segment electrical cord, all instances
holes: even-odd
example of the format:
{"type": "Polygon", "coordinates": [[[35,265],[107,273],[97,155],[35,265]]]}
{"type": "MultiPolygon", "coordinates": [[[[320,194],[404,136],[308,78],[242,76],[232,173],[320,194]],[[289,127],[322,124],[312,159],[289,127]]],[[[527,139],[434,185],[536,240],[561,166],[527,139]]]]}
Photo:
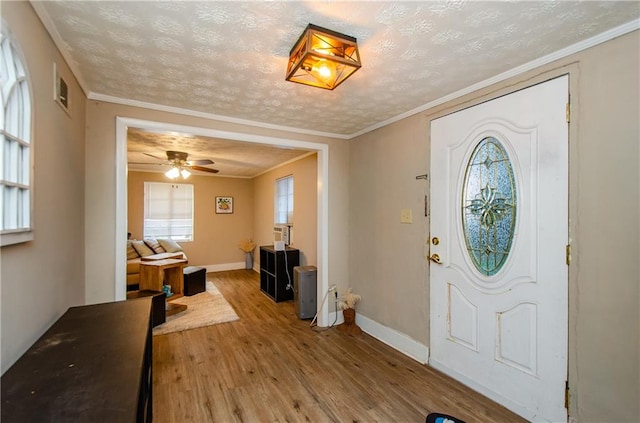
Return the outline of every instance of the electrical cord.
{"type": "MultiPolygon", "coordinates": [[[[336,325],[338,313],[337,315],[337,308],[338,296],[337,291],[334,291],[335,297],[334,306],[335,312],[335,316],[334,321],[330,326],[323,328],[318,328],[317,323],[314,327],[314,322],[316,322],[319,311],[317,312],[312,321],[310,324],[310,328],[315,332],[322,332],[330,329],[336,325]]],[[[327,297],[329,293],[329,291],[328,290],[323,299],[320,309],[321,310],[327,297]]]]}
{"type": "Polygon", "coordinates": [[[315,315],[310,324],[310,326],[311,328],[314,324],[316,322],[319,311],[323,309],[322,308],[330,291],[328,289],[327,291],[323,297],[320,307],[317,311],[315,315]]]}
{"type": "Polygon", "coordinates": [[[287,287],[286,285],[286,290],[290,290],[293,288],[290,274],[288,268],[288,263],[286,247],[287,248],[285,245],[285,250],[283,251],[285,264],[285,271],[287,276],[288,282],[287,287]]]}

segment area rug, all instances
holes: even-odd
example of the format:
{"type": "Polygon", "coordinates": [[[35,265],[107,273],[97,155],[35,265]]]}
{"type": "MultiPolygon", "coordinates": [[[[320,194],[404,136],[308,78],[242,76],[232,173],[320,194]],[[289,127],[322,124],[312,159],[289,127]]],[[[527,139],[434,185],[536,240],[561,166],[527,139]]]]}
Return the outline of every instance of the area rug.
{"type": "Polygon", "coordinates": [[[166,318],[166,322],[158,326],[153,329],[153,335],[160,335],[202,327],[232,321],[239,320],[239,318],[233,309],[213,283],[208,281],[206,284],[206,291],[192,296],[185,296],[170,302],[177,304],[186,304],[188,308],[184,311],[166,318]]]}

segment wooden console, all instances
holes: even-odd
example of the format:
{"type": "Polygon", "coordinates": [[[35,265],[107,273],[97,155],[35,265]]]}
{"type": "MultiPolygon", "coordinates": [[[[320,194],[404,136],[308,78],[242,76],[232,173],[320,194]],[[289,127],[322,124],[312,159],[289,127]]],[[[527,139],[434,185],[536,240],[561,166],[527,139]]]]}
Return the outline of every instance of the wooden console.
{"type": "Polygon", "coordinates": [[[152,418],[152,365],[151,300],[125,301],[70,308],[1,378],[1,421],[6,422],[59,422],[63,421],[88,422],[150,422],[152,418]]]}

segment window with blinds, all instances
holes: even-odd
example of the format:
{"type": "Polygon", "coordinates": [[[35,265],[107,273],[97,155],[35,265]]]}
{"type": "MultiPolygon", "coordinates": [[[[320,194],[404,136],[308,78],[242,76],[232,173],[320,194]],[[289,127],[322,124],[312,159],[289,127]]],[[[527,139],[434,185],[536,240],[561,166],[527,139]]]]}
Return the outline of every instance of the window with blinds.
{"type": "Polygon", "coordinates": [[[293,190],[294,183],[293,182],[293,176],[288,176],[276,180],[275,193],[275,202],[274,200],[275,208],[275,224],[293,224],[294,197],[293,190]]]}
{"type": "Polygon", "coordinates": [[[184,184],[149,182],[144,182],[144,220],[143,237],[148,238],[155,238],[172,239],[178,241],[193,241],[194,190],[192,184],[184,184]]]}
{"type": "Polygon", "coordinates": [[[33,154],[32,147],[32,108],[28,75],[18,47],[6,31],[6,26],[3,20],[0,38],[0,82],[2,109],[0,116],[0,136],[2,144],[0,148],[0,207],[2,215],[0,222],[0,229],[2,236],[2,246],[33,240],[32,185],[31,159],[33,154]]]}

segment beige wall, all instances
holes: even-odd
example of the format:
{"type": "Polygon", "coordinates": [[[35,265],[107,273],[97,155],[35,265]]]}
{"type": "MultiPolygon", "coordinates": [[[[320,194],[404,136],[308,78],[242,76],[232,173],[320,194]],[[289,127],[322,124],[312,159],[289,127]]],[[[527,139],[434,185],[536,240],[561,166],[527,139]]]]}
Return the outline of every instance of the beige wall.
{"type": "Polygon", "coordinates": [[[571,300],[570,328],[574,336],[570,346],[570,381],[580,422],[597,422],[601,421],[640,422],[640,226],[640,128],[640,32],[636,31],[599,47],[591,49],[580,55],[576,133],[570,165],[573,179],[571,183],[573,256],[570,293],[571,300]]]}
{"type": "Polygon", "coordinates": [[[350,174],[349,249],[350,256],[349,283],[363,298],[358,306],[359,312],[381,324],[399,331],[421,343],[428,344],[428,303],[427,264],[424,259],[426,253],[425,240],[427,236],[429,221],[424,212],[424,198],[428,188],[428,181],[414,178],[426,173],[429,165],[429,155],[427,139],[428,122],[425,117],[417,115],[350,141],[350,174]],[[400,223],[401,209],[412,209],[413,224],[400,223]]]}
{"type": "Polygon", "coordinates": [[[413,179],[428,166],[428,128],[431,119],[564,73],[571,73],[572,121],[570,127],[570,229],[573,260],[569,269],[569,383],[571,392],[570,413],[581,422],[640,422],[638,399],[640,395],[640,302],[639,279],[640,236],[639,219],[640,178],[639,127],[640,34],[636,31],[629,34],[544,67],[365,135],[351,141],[350,267],[351,286],[364,295],[360,310],[369,317],[422,342],[428,342],[428,289],[423,282],[429,272],[423,268],[427,225],[415,221],[419,213],[420,182],[413,179]],[[399,225],[399,208],[413,208],[414,225],[399,225]]]}
{"type": "Polygon", "coordinates": [[[41,334],[70,307],[84,303],[84,185],[85,181],[84,152],[85,96],[28,2],[2,2],[2,18],[14,36],[23,52],[31,83],[33,109],[34,195],[35,239],[31,242],[4,247],[0,250],[1,320],[1,365],[3,374],[41,334]],[[70,118],[52,99],[52,70],[55,61],[60,74],[68,82],[72,113],[70,118]]]}
{"type": "MultiPolygon", "coordinates": [[[[294,218],[293,225],[294,237],[291,246],[300,250],[300,265],[317,265],[317,194],[318,190],[317,177],[317,153],[276,169],[254,178],[254,239],[258,245],[273,245],[273,239],[275,180],[292,174],[294,180],[294,218]]],[[[259,254],[255,254],[256,262],[255,268],[259,269],[259,254]]]]}
{"type": "MultiPolygon", "coordinates": [[[[178,182],[194,184],[194,242],[181,242],[190,264],[197,266],[209,266],[244,263],[244,254],[238,247],[240,240],[253,237],[253,184],[251,179],[231,178],[216,176],[199,176],[194,174],[187,180],[178,182]],[[232,214],[215,214],[215,196],[231,196],[234,200],[234,209],[232,214]]],[[[142,239],[143,235],[144,203],[144,181],[169,182],[163,173],[135,172],[129,171],[128,176],[128,229],[132,234],[132,238],[142,239]]]]}

